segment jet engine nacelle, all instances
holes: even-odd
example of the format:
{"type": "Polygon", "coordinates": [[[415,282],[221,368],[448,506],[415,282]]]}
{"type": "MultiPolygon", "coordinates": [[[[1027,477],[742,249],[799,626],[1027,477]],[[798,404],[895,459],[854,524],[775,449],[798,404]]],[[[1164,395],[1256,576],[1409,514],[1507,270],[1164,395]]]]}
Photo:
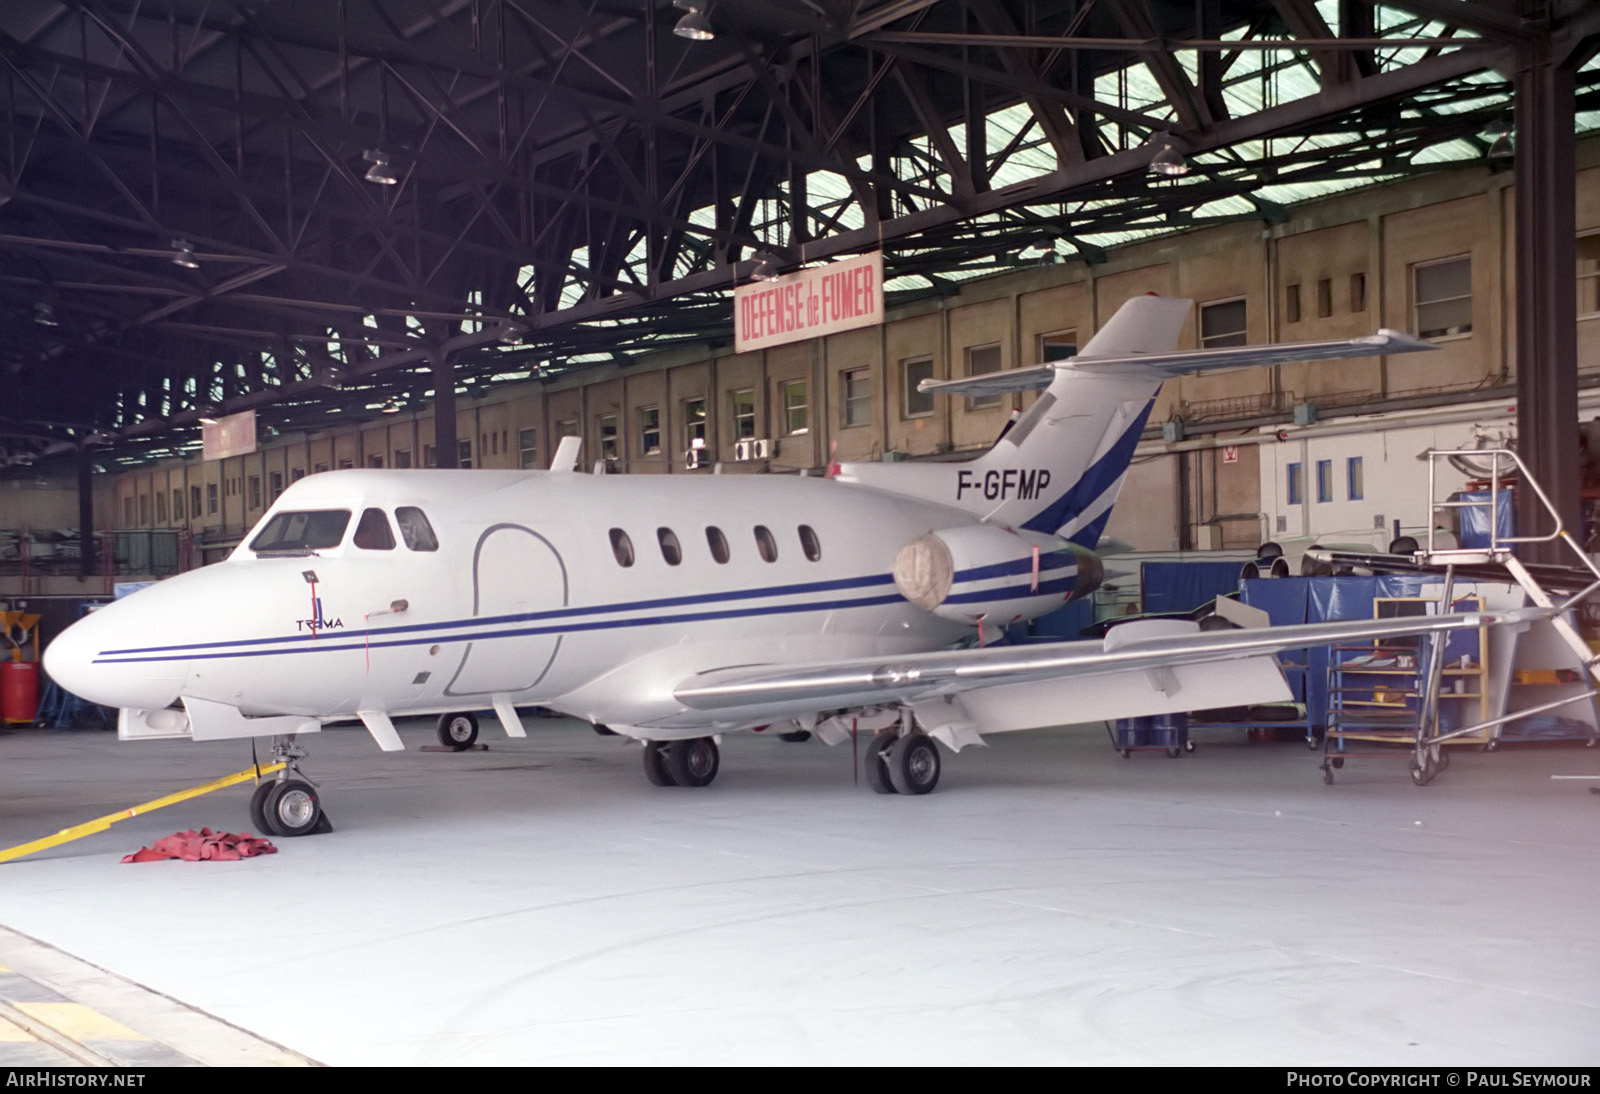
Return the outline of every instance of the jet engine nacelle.
{"type": "Polygon", "coordinates": [[[903,545],[896,557],[892,573],[898,590],[908,601],[940,617],[969,624],[985,622],[1001,626],[1042,615],[1070,600],[1087,596],[1099,586],[1102,576],[1101,562],[1093,552],[1058,536],[985,524],[929,532],[903,545]]]}

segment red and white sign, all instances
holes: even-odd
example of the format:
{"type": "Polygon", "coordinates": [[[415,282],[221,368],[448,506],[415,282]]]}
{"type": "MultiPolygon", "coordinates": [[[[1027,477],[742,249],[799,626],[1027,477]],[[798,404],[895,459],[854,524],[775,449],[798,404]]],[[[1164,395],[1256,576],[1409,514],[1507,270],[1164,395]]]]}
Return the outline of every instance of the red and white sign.
{"type": "Polygon", "coordinates": [[[257,448],[256,425],[256,415],[254,411],[245,411],[210,422],[202,422],[203,459],[208,461],[253,453],[257,448]]]}
{"type": "Polygon", "coordinates": [[[1225,464],[1233,464],[1238,462],[1239,456],[1239,445],[1224,445],[1222,448],[1222,462],[1225,464]]]}
{"type": "Polygon", "coordinates": [[[735,348],[739,353],[882,323],[884,319],[883,268],[881,251],[787,274],[775,281],[750,283],[735,289],[735,348]]]}

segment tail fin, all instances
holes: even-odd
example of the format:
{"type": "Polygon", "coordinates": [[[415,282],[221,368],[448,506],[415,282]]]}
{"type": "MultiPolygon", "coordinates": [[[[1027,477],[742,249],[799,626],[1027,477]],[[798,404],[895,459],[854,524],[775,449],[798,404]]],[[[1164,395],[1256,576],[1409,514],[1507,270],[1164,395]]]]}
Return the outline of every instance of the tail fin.
{"type": "MultiPolygon", "coordinates": [[[[1158,392],[1161,378],[1139,368],[1075,368],[1103,359],[1173,352],[1192,305],[1187,299],[1144,296],[1127,301],[1071,362],[1059,362],[1040,373],[1049,387],[985,455],[968,462],[944,464],[847,464],[837,477],[952,505],[1004,525],[1060,535],[1092,549],[1105,526],[1158,392]]],[[[1010,385],[1015,379],[1002,373],[996,378],[1010,385]]]]}

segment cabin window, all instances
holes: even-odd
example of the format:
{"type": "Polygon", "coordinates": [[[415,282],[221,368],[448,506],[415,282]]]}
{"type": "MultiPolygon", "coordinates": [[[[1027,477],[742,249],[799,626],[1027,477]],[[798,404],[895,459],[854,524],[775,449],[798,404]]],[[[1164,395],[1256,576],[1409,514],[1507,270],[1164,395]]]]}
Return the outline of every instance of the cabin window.
{"type": "Polygon", "coordinates": [[[623,567],[630,567],[634,564],[635,554],[631,539],[625,531],[619,528],[612,528],[609,534],[614,555],[618,564],[623,567]]]}
{"type": "Polygon", "coordinates": [[[404,506],[395,509],[395,517],[400,529],[402,538],[408,549],[415,551],[434,551],[438,549],[438,542],[429,520],[419,508],[404,506]]]}
{"type": "Polygon", "coordinates": [[[821,556],[821,550],[819,538],[811,525],[799,525],[799,536],[803,551],[807,559],[813,562],[819,561],[821,556]]]}
{"type": "Polygon", "coordinates": [[[356,547],[369,550],[393,550],[396,544],[386,516],[382,510],[377,508],[367,508],[363,513],[358,523],[353,542],[356,547]]]}
{"type": "Polygon", "coordinates": [[[715,526],[707,526],[706,531],[706,536],[709,548],[715,561],[720,564],[727,564],[731,558],[729,544],[723,532],[715,526]]]}
{"type": "Polygon", "coordinates": [[[288,511],[278,513],[271,518],[263,529],[250,543],[250,550],[258,552],[278,551],[293,552],[336,548],[342,540],[351,516],[350,510],[323,510],[319,511],[288,511]]]}
{"type": "Polygon", "coordinates": [[[764,561],[771,563],[777,561],[778,551],[776,540],[770,530],[764,526],[756,526],[754,532],[759,554],[764,561]]]}
{"type": "Polygon", "coordinates": [[[681,545],[676,534],[669,528],[663,527],[658,529],[657,535],[663,558],[670,566],[678,566],[682,560],[682,554],[681,545]]]}

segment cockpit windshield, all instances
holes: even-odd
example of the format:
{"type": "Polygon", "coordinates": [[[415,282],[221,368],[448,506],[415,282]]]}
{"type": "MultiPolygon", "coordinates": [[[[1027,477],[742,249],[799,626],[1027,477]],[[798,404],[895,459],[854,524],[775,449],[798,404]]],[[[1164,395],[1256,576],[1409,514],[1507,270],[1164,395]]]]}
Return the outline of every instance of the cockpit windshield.
{"type": "Polygon", "coordinates": [[[337,547],[342,540],[351,516],[350,510],[288,511],[277,513],[254,538],[249,545],[251,550],[258,553],[301,553],[337,547]]]}

